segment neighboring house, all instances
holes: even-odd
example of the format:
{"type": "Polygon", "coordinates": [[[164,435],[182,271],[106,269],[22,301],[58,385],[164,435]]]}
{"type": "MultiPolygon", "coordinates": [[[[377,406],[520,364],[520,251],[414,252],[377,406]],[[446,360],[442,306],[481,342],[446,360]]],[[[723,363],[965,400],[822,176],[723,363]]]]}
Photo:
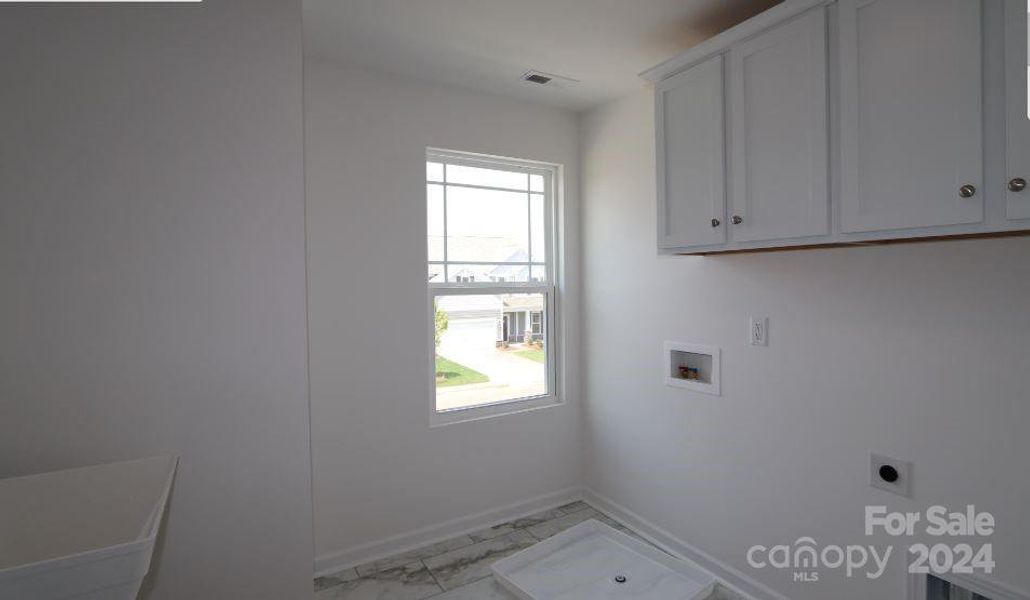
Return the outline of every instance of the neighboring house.
{"type": "MultiPolygon", "coordinates": [[[[523,244],[504,237],[470,236],[452,236],[448,236],[446,257],[450,264],[448,277],[451,282],[461,283],[482,282],[542,281],[545,275],[543,263],[535,264],[530,268],[528,254],[523,244]]],[[[432,282],[443,282],[444,237],[430,235],[428,239],[428,254],[430,258],[430,268],[428,280],[432,282]]]]}
{"type": "MultiPolygon", "coordinates": [[[[449,324],[440,341],[440,352],[446,356],[449,350],[491,349],[503,342],[516,344],[525,342],[527,336],[532,340],[544,340],[544,300],[541,295],[522,295],[479,295],[441,296],[438,301],[440,309],[447,313],[449,324]]],[[[451,248],[458,244],[463,256],[478,255],[483,258],[477,262],[497,261],[489,264],[470,264],[457,269],[451,264],[450,280],[458,283],[532,281],[526,253],[522,248],[511,252],[511,245],[495,239],[466,239],[451,240],[451,248]],[[499,250],[507,253],[496,254],[499,250]]]]}
{"type": "Polygon", "coordinates": [[[495,348],[499,342],[520,343],[526,341],[527,334],[533,340],[543,340],[543,300],[541,296],[458,295],[438,297],[438,307],[449,315],[448,327],[441,337],[440,352],[445,355],[456,350],[466,352],[473,348],[485,350],[495,348]]]}
{"type": "MultiPolygon", "coordinates": [[[[543,265],[534,266],[532,271],[529,264],[499,264],[487,273],[490,282],[538,282],[544,280],[543,265]]],[[[524,249],[520,249],[505,259],[504,263],[529,263],[528,255],[524,249]]]]}
{"type": "MultiPolygon", "coordinates": [[[[449,315],[449,325],[441,340],[440,352],[446,356],[448,349],[495,348],[500,342],[525,343],[527,334],[532,340],[543,340],[543,297],[536,295],[518,296],[469,295],[465,296],[441,296],[438,301],[438,307],[449,315]]],[[[451,263],[448,275],[450,281],[460,283],[489,282],[536,281],[542,279],[543,274],[530,271],[528,252],[504,238],[450,236],[448,243],[448,250],[452,259],[456,257],[474,264],[463,265],[451,263]]],[[[429,255],[442,255],[443,239],[438,236],[429,236],[429,255]]],[[[429,281],[442,280],[442,271],[430,272],[429,281]]],[[[543,269],[541,265],[532,269],[543,269]]]]}
{"type": "Polygon", "coordinates": [[[459,296],[440,296],[437,300],[437,307],[448,314],[448,327],[441,337],[439,352],[446,356],[458,356],[465,352],[494,350],[498,339],[503,310],[503,303],[498,295],[461,295],[459,296]]]}
{"type": "Polygon", "coordinates": [[[503,297],[501,340],[516,343],[526,342],[527,335],[532,341],[543,340],[543,297],[539,295],[526,295],[503,297]]]}

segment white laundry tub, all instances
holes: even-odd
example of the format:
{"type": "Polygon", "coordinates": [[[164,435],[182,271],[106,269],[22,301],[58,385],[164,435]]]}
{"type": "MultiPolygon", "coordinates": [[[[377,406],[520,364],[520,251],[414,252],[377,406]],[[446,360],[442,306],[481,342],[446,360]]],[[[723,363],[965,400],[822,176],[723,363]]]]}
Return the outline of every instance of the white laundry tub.
{"type": "Polygon", "coordinates": [[[154,545],[178,462],[176,457],[162,456],[0,480],[0,598],[23,600],[130,600],[137,597],[141,583],[149,568],[154,545]]]}

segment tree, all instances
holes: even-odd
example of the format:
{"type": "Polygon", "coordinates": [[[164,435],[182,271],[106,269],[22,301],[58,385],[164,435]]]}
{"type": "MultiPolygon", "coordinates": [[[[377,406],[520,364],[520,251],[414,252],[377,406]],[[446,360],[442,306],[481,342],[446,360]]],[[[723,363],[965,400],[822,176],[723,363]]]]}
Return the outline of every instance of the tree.
{"type": "Polygon", "coordinates": [[[446,331],[449,325],[449,318],[448,314],[439,308],[435,299],[434,302],[434,327],[435,325],[434,340],[435,346],[439,347],[443,333],[446,331]]]}

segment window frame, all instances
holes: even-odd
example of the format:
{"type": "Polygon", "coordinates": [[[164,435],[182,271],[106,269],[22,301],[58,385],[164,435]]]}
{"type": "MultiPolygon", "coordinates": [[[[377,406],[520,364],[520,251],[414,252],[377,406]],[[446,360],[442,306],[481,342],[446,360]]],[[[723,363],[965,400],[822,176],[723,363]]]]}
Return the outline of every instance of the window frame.
{"type": "MultiPolygon", "coordinates": [[[[536,161],[483,155],[427,147],[424,162],[444,162],[444,181],[437,183],[445,188],[449,185],[492,190],[519,191],[506,188],[446,183],[446,165],[453,165],[521,171],[531,175],[542,175],[544,183],[542,192],[526,189],[526,194],[542,194],[544,198],[544,262],[547,279],[542,282],[532,281],[533,259],[531,247],[527,265],[527,282],[497,282],[493,281],[449,282],[444,269],[444,280],[440,282],[427,281],[427,340],[429,351],[428,372],[430,425],[434,427],[529,411],[562,404],[560,375],[561,347],[559,336],[562,331],[559,310],[562,276],[560,253],[559,213],[561,201],[561,165],[536,161]],[[473,406],[442,410],[436,408],[434,307],[438,297],[453,295],[502,295],[507,294],[541,294],[544,299],[542,331],[545,342],[547,391],[541,395],[490,402],[473,406]]],[[[428,218],[428,185],[435,184],[424,174],[422,187],[423,213],[428,218]]],[[[423,271],[432,264],[442,261],[429,261],[428,244],[423,243],[425,257],[423,271]]],[[[444,223],[444,262],[447,262],[446,247],[446,212],[444,223]]],[[[424,223],[423,235],[428,236],[428,223],[424,223]]],[[[443,207],[446,211],[446,190],[443,207]]],[[[472,264],[467,261],[456,264],[472,264]]]]}

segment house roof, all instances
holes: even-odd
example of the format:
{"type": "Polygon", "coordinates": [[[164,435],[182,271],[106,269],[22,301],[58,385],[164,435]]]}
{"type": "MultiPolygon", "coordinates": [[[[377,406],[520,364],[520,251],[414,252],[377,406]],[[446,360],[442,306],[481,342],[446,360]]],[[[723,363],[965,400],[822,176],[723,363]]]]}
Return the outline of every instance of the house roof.
{"type": "Polygon", "coordinates": [[[466,295],[439,296],[437,298],[437,305],[446,312],[478,311],[489,310],[500,312],[503,305],[501,298],[495,295],[466,295]]]}
{"type": "Polygon", "coordinates": [[[543,296],[538,294],[509,296],[504,298],[503,302],[505,310],[524,310],[539,311],[543,310],[543,296]]]}
{"type": "MultiPolygon", "coordinates": [[[[447,238],[448,263],[457,263],[467,261],[501,263],[512,260],[525,261],[526,251],[524,243],[514,239],[505,237],[483,236],[456,236],[452,235],[447,238]],[[516,259],[512,257],[520,252],[523,258],[516,259]]],[[[429,256],[438,260],[443,258],[444,236],[430,235],[428,239],[429,256]]]]}
{"type": "Polygon", "coordinates": [[[453,318],[459,318],[480,317],[491,314],[498,316],[504,311],[543,311],[543,296],[538,294],[526,295],[463,295],[446,295],[437,297],[437,306],[453,318]]]}
{"type": "MultiPolygon", "coordinates": [[[[509,238],[477,236],[449,236],[448,261],[451,266],[450,277],[474,275],[477,281],[487,281],[493,278],[502,278],[507,281],[529,281],[530,273],[527,265],[504,264],[514,262],[529,262],[529,253],[520,243],[509,238]],[[496,263],[494,264],[463,264],[460,260],[469,260],[478,263],[496,263]]],[[[436,258],[443,256],[443,236],[429,236],[429,256],[436,258]]],[[[439,281],[440,275],[436,274],[430,276],[430,281],[439,281]]]]}

